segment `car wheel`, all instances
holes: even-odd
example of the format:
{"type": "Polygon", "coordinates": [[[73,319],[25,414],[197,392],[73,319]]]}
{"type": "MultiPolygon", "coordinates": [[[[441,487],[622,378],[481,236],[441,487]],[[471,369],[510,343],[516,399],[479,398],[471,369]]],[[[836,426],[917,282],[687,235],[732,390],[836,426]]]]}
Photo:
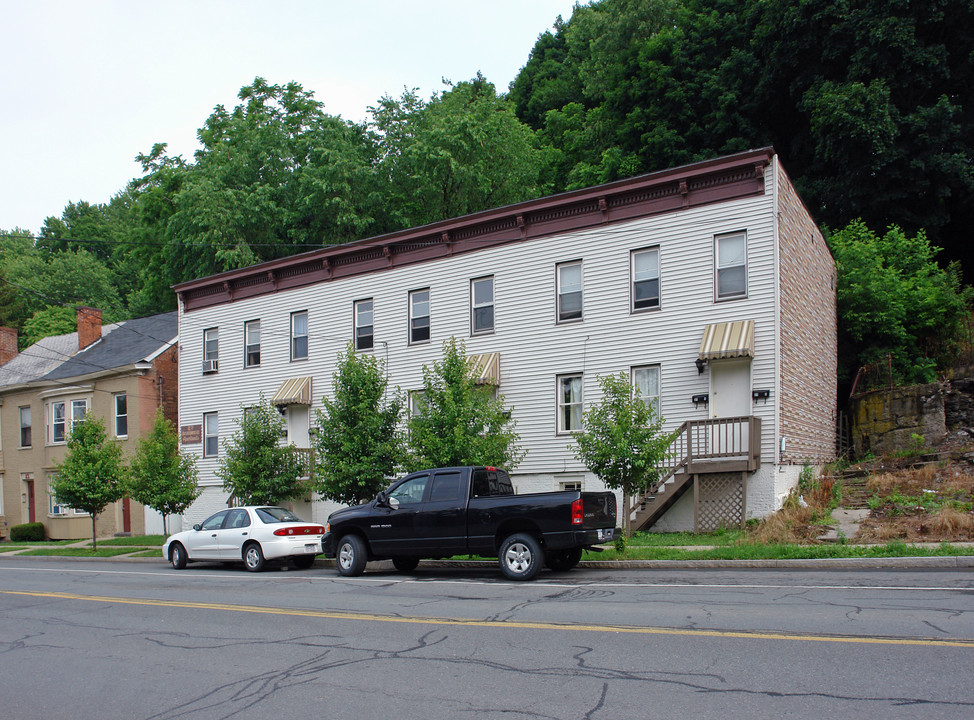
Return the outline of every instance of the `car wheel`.
{"type": "Polygon", "coordinates": [[[181,570],[185,568],[187,564],[187,556],[186,551],[182,545],[177,542],[172,545],[170,549],[170,561],[173,568],[181,570]]]}
{"type": "Polygon", "coordinates": [[[546,554],[546,565],[551,569],[557,571],[565,571],[570,570],[576,566],[580,560],[582,555],[582,548],[574,548],[574,549],[550,551],[546,554]]]}
{"type": "Polygon", "coordinates": [[[302,555],[291,558],[293,565],[298,569],[308,569],[314,564],[316,557],[315,555],[302,555]]]}
{"type": "Polygon", "coordinates": [[[343,537],[339,542],[336,555],[336,565],[339,573],[344,576],[357,576],[363,574],[367,560],[367,553],[365,544],[361,537],[351,534],[343,537]]]}
{"type": "Polygon", "coordinates": [[[416,569],[419,563],[420,558],[410,556],[392,557],[392,561],[396,569],[401,572],[410,572],[416,569]]]}
{"type": "Polygon", "coordinates": [[[530,580],[539,572],[543,556],[540,544],[536,538],[529,534],[519,533],[507,537],[501,545],[499,555],[499,564],[505,576],[513,580],[530,580]]]}
{"type": "Polygon", "coordinates": [[[243,554],[243,559],[246,567],[249,571],[258,572],[264,569],[266,562],[259,544],[254,541],[244,547],[243,554]]]}

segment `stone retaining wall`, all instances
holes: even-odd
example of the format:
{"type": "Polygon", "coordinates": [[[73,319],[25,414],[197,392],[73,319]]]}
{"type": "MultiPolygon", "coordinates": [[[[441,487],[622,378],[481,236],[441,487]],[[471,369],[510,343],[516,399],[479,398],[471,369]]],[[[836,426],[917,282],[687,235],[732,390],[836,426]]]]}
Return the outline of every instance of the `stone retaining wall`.
{"type": "Polygon", "coordinates": [[[872,391],[855,396],[851,401],[852,439],[856,456],[861,457],[870,452],[879,455],[908,447],[913,443],[912,435],[922,435],[926,445],[940,444],[947,432],[945,417],[944,388],[938,383],[927,384],[872,391]]]}

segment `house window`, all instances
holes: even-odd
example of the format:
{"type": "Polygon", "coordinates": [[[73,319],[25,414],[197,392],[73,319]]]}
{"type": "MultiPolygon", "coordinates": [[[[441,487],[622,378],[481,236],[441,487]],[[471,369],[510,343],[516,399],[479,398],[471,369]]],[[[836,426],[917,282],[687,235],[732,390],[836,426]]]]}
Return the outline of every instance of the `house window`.
{"type": "Polygon", "coordinates": [[[84,418],[88,409],[88,400],[74,400],[71,404],[72,419],[71,426],[72,431],[84,418]]]}
{"type": "Polygon", "coordinates": [[[31,406],[19,407],[20,421],[20,447],[30,447],[32,443],[32,439],[31,406]]]}
{"type": "Polygon", "coordinates": [[[430,292],[429,288],[419,290],[411,291],[409,295],[409,311],[410,315],[409,336],[410,344],[430,342],[430,292]]]}
{"type": "Polygon", "coordinates": [[[582,319],[582,262],[565,263],[557,265],[557,318],[559,322],[578,320],[582,319]]]}
{"type": "Polygon", "coordinates": [[[354,325],[354,337],[355,349],[359,351],[372,349],[374,343],[373,298],[356,301],[353,305],[354,325]]]}
{"type": "Polygon", "coordinates": [[[64,516],[68,514],[69,508],[58,501],[53,491],[53,482],[56,476],[54,475],[48,475],[49,512],[51,516],[64,516]]]}
{"type": "Polygon", "coordinates": [[[128,428],[127,421],[128,417],[127,408],[127,394],[116,394],[114,397],[115,421],[115,433],[116,437],[127,437],[128,433],[128,428]]]}
{"type": "Polygon", "coordinates": [[[416,417],[422,414],[425,409],[425,390],[415,390],[408,393],[409,411],[410,417],[416,417]]]}
{"type": "Polygon", "coordinates": [[[746,233],[736,233],[729,235],[715,237],[716,273],[716,291],[717,299],[747,297],[746,233]]]}
{"type": "Polygon", "coordinates": [[[261,342],[260,333],[260,320],[255,320],[245,323],[245,367],[254,367],[260,365],[261,342]]]}
{"type": "Polygon", "coordinates": [[[296,312],[291,314],[291,360],[307,359],[309,352],[308,325],[308,315],[307,311],[296,312]]]}
{"type": "Polygon", "coordinates": [[[557,433],[568,433],[581,430],[583,409],[582,398],[582,374],[574,375],[557,376],[557,433]]]}
{"type": "Polygon", "coordinates": [[[219,331],[217,327],[204,330],[203,341],[203,373],[213,373],[218,372],[219,342],[219,331]]]}
{"type": "Polygon", "coordinates": [[[652,408],[657,415],[659,414],[660,376],[660,367],[656,366],[632,367],[632,379],[635,396],[642,400],[648,408],[652,408]]]}
{"type": "Polygon", "coordinates": [[[494,305],[493,276],[471,280],[471,335],[494,332],[494,305]]]}
{"type": "Polygon", "coordinates": [[[51,411],[51,443],[61,443],[65,442],[66,414],[66,404],[62,401],[51,403],[50,407],[51,411]]]}
{"type": "Polygon", "coordinates": [[[565,491],[582,492],[582,481],[568,481],[566,482],[560,482],[559,485],[560,490],[565,491]]]}
{"type": "Polygon", "coordinates": [[[219,447],[218,424],[218,413],[213,413],[205,413],[203,416],[204,436],[203,457],[217,457],[219,447]]]}
{"type": "Polygon", "coordinates": [[[659,252],[659,248],[654,248],[631,252],[631,263],[632,287],[631,289],[632,311],[656,308],[660,307],[659,252]]]}

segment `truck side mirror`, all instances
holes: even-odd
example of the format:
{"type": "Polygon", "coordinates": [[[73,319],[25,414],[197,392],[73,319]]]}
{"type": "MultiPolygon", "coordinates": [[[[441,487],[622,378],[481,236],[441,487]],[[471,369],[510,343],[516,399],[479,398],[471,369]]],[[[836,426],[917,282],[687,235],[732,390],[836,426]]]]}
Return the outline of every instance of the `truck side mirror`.
{"type": "Polygon", "coordinates": [[[377,495],[375,501],[377,506],[387,507],[388,505],[387,499],[385,491],[380,491],[377,495]]]}

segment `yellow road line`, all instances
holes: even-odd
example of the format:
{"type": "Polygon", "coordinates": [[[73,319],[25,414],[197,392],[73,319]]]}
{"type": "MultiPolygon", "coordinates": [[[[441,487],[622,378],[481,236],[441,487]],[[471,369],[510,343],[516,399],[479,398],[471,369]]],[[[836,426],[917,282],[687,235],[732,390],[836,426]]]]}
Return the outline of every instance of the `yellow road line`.
{"type": "Polygon", "coordinates": [[[943,640],[932,638],[897,638],[870,636],[859,637],[831,635],[709,630],[605,625],[507,621],[493,621],[457,618],[433,618],[377,615],[373,614],[269,607],[136,598],[79,595],[75,594],[0,590],[0,594],[161,607],[210,610],[358,621],[475,627],[487,627],[519,630],[524,629],[680,636],[803,641],[840,643],[974,648],[974,639],[943,640]]]}

